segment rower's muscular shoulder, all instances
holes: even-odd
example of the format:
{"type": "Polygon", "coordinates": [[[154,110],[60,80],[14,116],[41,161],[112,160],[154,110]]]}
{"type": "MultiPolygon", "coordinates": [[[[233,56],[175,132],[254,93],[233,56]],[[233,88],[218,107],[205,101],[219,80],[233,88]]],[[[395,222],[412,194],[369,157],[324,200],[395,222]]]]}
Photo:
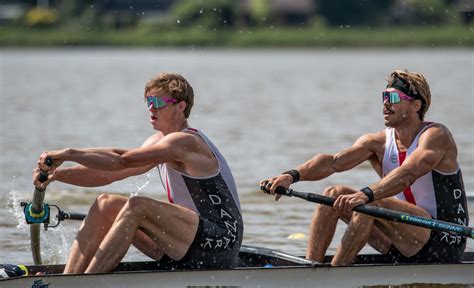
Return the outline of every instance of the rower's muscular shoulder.
{"type": "Polygon", "coordinates": [[[451,133],[448,128],[444,125],[439,123],[434,123],[420,135],[417,149],[423,149],[442,156],[435,168],[436,169],[443,172],[451,172],[457,169],[458,165],[457,160],[457,147],[454,139],[451,133]]]}
{"type": "Polygon", "coordinates": [[[376,154],[380,154],[380,152],[383,156],[385,141],[385,130],[384,130],[373,133],[370,133],[362,135],[356,142],[355,144],[358,145],[362,145],[376,154]]]}
{"type": "Polygon", "coordinates": [[[193,160],[202,160],[201,157],[210,159],[214,158],[213,154],[208,146],[202,138],[198,135],[199,134],[181,131],[179,132],[175,132],[168,134],[160,139],[157,145],[168,150],[168,151],[176,156],[176,161],[181,162],[186,162],[189,164],[196,161],[193,160]]]}
{"type": "Polygon", "coordinates": [[[176,160],[168,164],[174,169],[191,176],[199,177],[208,176],[214,174],[218,171],[218,162],[210,148],[201,136],[195,133],[189,132],[175,132],[167,135],[160,141],[160,145],[163,144],[167,145],[172,153],[176,155],[176,160]]]}
{"type": "Polygon", "coordinates": [[[436,147],[439,149],[456,150],[456,145],[453,137],[451,133],[448,128],[444,125],[439,123],[434,123],[421,134],[418,141],[418,146],[425,147],[425,146],[436,147]]]}
{"type": "Polygon", "coordinates": [[[164,135],[160,132],[156,132],[146,139],[142,145],[142,147],[155,145],[156,144],[162,139],[163,139],[164,135]]]}
{"type": "Polygon", "coordinates": [[[158,144],[166,144],[174,146],[176,145],[180,147],[185,146],[189,149],[196,146],[199,142],[199,139],[195,136],[189,133],[181,132],[177,132],[171,133],[165,136],[163,133],[158,131],[152,135],[147,139],[145,141],[142,146],[150,146],[158,144]]]}

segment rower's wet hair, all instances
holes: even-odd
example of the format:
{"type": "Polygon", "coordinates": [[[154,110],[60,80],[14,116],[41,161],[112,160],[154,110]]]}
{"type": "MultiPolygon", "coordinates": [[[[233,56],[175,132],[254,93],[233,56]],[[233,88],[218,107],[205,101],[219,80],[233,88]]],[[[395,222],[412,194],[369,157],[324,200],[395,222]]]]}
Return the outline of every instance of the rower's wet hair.
{"type": "Polygon", "coordinates": [[[194,102],[194,94],[192,86],[189,83],[182,75],[175,73],[160,73],[153,78],[146,84],[145,89],[145,95],[151,90],[156,88],[162,90],[166,93],[168,93],[170,97],[178,100],[186,102],[186,107],[184,111],[185,118],[189,118],[190,113],[194,102]]]}
{"type": "Polygon", "coordinates": [[[395,78],[401,79],[407,83],[408,83],[409,89],[412,94],[419,94],[425,101],[422,106],[418,112],[419,117],[422,122],[424,117],[430,106],[431,102],[431,94],[429,85],[425,77],[420,73],[414,72],[410,72],[406,70],[394,70],[386,80],[387,80],[389,87],[397,79],[395,78]]]}

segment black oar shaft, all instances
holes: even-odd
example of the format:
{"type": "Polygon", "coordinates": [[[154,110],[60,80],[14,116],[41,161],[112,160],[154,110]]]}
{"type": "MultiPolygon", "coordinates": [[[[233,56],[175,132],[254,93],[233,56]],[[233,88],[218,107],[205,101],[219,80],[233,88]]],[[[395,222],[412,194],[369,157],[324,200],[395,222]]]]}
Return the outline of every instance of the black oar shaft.
{"type": "MultiPolygon", "coordinates": [[[[426,218],[412,215],[380,207],[365,205],[361,205],[354,208],[353,210],[361,213],[380,218],[430,229],[442,232],[447,232],[474,239],[474,232],[473,228],[439,220],[426,218]]],[[[282,187],[278,187],[275,192],[279,194],[291,197],[292,196],[304,199],[308,201],[329,206],[333,206],[335,199],[333,198],[311,193],[295,191],[291,189],[286,190],[282,187]]]]}
{"type": "Polygon", "coordinates": [[[86,214],[79,213],[73,212],[68,212],[60,211],[60,214],[59,212],[58,217],[60,221],[65,220],[83,220],[86,216],[86,214]]]}

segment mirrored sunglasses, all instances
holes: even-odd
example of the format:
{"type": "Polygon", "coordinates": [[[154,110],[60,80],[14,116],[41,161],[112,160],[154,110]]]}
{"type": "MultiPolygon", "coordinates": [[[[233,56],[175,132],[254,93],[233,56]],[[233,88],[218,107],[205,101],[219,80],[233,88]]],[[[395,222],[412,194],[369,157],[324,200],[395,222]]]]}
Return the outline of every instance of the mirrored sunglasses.
{"type": "Polygon", "coordinates": [[[402,92],[400,91],[398,91],[394,90],[396,91],[383,91],[382,94],[382,100],[383,102],[387,101],[392,104],[400,103],[402,99],[405,100],[415,100],[411,97],[410,97],[402,92]]]}
{"type": "Polygon", "coordinates": [[[162,98],[155,96],[146,96],[146,104],[148,108],[151,106],[157,109],[165,107],[168,103],[176,103],[179,101],[176,99],[165,97],[160,97],[162,98]]]}

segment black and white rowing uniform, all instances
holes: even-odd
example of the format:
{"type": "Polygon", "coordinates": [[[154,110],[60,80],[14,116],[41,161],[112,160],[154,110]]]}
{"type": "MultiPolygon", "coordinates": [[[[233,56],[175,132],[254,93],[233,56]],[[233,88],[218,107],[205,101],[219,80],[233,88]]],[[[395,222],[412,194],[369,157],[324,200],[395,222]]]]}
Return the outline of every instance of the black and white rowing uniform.
{"type": "Polygon", "coordinates": [[[170,202],[190,209],[199,214],[199,226],[196,236],[187,253],[179,262],[177,267],[192,268],[225,268],[232,267],[240,249],[243,233],[243,224],[239,199],[234,179],[230,169],[225,159],[214,144],[199,130],[192,128],[186,128],[182,132],[194,133],[200,136],[211,150],[218,162],[218,170],[214,175],[203,177],[195,177],[187,175],[170,167],[166,163],[158,165],[162,182],[167,193],[170,202]]]}
{"type": "MultiPolygon", "coordinates": [[[[469,221],[466,197],[462,176],[461,169],[459,168],[451,173],[445,173],[435,170],[435,169],[417,179],[413,184],[395,196],[393,196],[401,200],[407,201],[424,209],[430,213],[432,218],[453,223],[467,226],[469,221]]],[[[405,257],[392,246],[390,253],[399,256],[398,262],[458,262],[466,246],[466,239],[460,236],[456,236],[446,232],[440,232],[432,231],[430,239],[420,252],[414,256],[410,257],[405,257]]],[[[383,162],[383,176],[387,175],[393,170],[401,165],[417,148],[420,135],[433,126],[433,122],[426,122],[424,127],[417,135],[407,151],[400,152],[397,146],[395,136],[395,130],[392,128],[386,128],[386,138],[383,162]]]]}

